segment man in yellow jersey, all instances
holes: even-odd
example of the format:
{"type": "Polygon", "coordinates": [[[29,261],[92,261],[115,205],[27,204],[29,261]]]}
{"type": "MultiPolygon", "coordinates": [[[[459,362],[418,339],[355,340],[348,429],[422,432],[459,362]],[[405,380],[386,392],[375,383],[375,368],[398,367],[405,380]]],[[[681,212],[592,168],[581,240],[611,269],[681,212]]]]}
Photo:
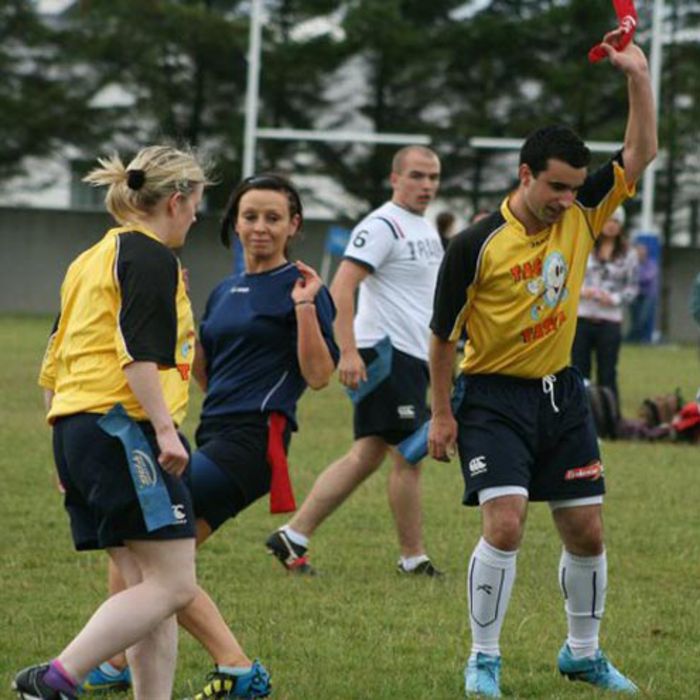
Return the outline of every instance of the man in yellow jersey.
{"type": "Polygon", "coordinates": [[[623,149],[598,170],[588,174],[590,154],[581,139],[565,126],[540,128],[527,138],[520,153],[517,189],[504,199],[500,209],[453,238],[440,271],[435,297],[430,358],[433,414],[429,436],[430,455],[445,461],[457,444],[465,483],[464,504],[481,506],[483,531],[469,563],[468,586],[472,647],[465,671],[466,696],[500,697],[500,659],[499,637],[515,577],[516,555],[521,542],[529,500],[548,501],[564,547],[558,572],[568,621],[568,637],[557,658],[560,673],[612,691],[636,693],[637,687],[611,665],[597,644],[606,591],[607,574],[601,511],[604,489],[603,471],[595,431],[580,374],[569,365],[581,285],[588,255],[605,221],[620,203],[633,194],[636,182],[657,151],[655,111],[646,58],[635,44],[617,52],[611,45],[617,32],[606,35],[604,46],[611,63],[626,76],[630,105],[623,149]],[[468,337],[461,366],[464,398],[453,413],[450,400],[454,346],[465,329],[468,337]]]}

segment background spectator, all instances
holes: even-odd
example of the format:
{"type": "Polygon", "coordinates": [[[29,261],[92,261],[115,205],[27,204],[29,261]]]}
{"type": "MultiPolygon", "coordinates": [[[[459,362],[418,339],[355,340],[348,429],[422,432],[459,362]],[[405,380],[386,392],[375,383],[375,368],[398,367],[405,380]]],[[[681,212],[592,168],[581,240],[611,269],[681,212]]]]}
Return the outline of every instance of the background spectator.
{"type": "Polygon", "coordinates": [[[456,217],[451,211],[443,211],[437,215],[435,222],[436,227],[439,234],[444,249],[446,249],[450,239],[456,234],[456,217]]]}
{"type": "Polygon", "coordinates": [[[656,307],[658,295],[659,268],[658,263],[649,253],[647,246],[642,243],[636,243],[635,248],[638,258],[638,293],[630,306],[630,328],[626,340],[631,342],[642,343],[648,343],[652,341],[655,323],[656,307]]]}
{"type": "Polygon", "coordinates": [[[700,273],[698,273],[692,286],[690,301],[690,311],[696,323],[700,326],[700,273]]]}
{"type": "Polygon", "coordinates": [[[596,378],[598,385],[610,387],[619,402],[619,393],[617,383],[617,367],[622,336],[623,308],[637,296],[637,275],[638,261],[636,252],[629,247],[624,229],[625,215],[623,207],[619,207],[605,223],[588,260],[579,304],[577,328],[572,353],[572,362],[582,373],[587,380],[591,378],[592,357],[595,352],[596,378]]]}

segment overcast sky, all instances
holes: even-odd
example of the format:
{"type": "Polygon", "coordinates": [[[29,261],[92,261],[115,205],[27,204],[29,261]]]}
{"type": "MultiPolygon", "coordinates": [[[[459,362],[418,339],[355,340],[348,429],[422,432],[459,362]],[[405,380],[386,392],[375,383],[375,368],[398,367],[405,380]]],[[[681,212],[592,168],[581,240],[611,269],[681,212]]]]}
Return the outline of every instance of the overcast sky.
{"type": "Polygon", "coordinates": [[[36,3],[40,10],[44,12],[55,12],[59,11],[63,9],[69,4],[70,0],[35,0],[36,3]]]}

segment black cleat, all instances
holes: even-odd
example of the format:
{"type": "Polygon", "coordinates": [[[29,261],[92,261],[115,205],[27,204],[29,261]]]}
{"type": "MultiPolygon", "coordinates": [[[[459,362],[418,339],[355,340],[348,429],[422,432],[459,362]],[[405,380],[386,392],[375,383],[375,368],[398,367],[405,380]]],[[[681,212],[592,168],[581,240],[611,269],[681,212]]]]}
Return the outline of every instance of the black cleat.
{"type": "Polygon", "coordinates": [[[59,691],[48,685],[43,680],[45,675],[49,668],[49,663],[25,668],[16,675],[12,684],[12,688],[22,700],[75,700],[78,696],[59,691]]]}
{"type": "Polygon", "coordinates": [[[316,571],[310,564],[306,554],[307,548],[292,542],[281,528],[270,535],[266,541],[265,545],[269,553],[275,556],[288,571],[304,575],[315,575],[316,571]]]}
{"type": "Polygon", "coordinates": [[[418,564],[415,568],[409,570],[404,568],[403,564],[400,560],[397,565],[397,569],[398,573],[406,575],[426,576],[428,577],[439,578],[444,576],[444,572],[437,569],[429,559],[426,559],[418,564]]]}

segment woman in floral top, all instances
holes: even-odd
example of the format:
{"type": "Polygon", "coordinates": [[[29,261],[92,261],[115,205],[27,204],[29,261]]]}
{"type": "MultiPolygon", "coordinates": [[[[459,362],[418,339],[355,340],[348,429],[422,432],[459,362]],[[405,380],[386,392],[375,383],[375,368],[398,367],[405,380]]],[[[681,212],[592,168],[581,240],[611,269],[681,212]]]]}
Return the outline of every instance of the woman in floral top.
{"type": "Polygon", "coordinates": [[[624,229],[625,213],[623,208],[619,207],[605,224],[589,258],[579,304],[577,329],[572,352],[572,362],[588,380],[591,376],[592,358],[595,352],[596,375],[597,385],[609,387],[613,391],[619,403],[619,394],[617,380],[617,368],[622,337],[623,308],[633,302],[638,290],[638,258],[636,252],[629,246],[624,229]]]}

